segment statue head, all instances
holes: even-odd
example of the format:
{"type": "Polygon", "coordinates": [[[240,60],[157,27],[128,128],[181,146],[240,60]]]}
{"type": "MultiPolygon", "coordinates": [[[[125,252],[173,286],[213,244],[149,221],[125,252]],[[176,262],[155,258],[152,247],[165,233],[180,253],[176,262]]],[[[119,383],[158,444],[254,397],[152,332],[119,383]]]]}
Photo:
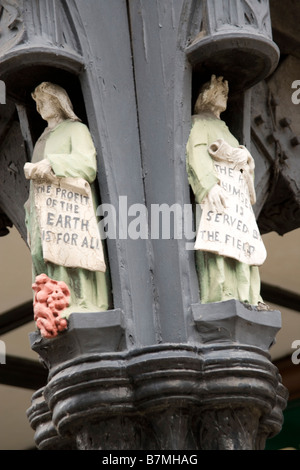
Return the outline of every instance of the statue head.
{"type": "Polygon", "coordinates": [[[80,121],[80,120],[73,111],[73,107],[70,99],[65,89],[58,85],[48,82],[43,82],[37,86],[31,96],[36,101],[37,109],[38,111],[45,120],[47,120],[46,114],[48,113],[51,107],[52,112],[57,114],[62,119],[70,119],[76,121],[80,121]],[[47,106],[47,112],[43,111],[43,107],[47,106]]]}
{"type": "Polygon", "coordinates": [[[221,112],[225,111],[227,106],[228,92],[229,91],[228,82],[223,80],[223,77],[218,77],[218,78],[214,75],[212,75],[211,80],[203,85],[198,96],[195,106],[194,111],[196,115],[203,112],[213,112],[218,118],[221,112]]]}

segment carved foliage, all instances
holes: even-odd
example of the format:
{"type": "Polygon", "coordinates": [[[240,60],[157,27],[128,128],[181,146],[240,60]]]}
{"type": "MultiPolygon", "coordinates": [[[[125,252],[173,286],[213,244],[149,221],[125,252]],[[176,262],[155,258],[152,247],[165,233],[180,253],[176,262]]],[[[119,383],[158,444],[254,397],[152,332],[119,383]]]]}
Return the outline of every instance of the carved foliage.
{"type": "Polygon", "coordinates": [[[199,33],[198,38],[202,37],[208,34],[213,34],[219,32],[244,28],[255,30],[256,33],[262,33],[272,40],[272,30],[270,21],[269,4],[268,0],[203,0],[202,4],[202,8],[195,8],[193,14],[194,16],[192,24],[198,23],[199,27],[199,33]]]}
{"type": "Polygon", "coordinates": [[[57,336],[58,332],[65,330],[67,327],[67,319],[60,317],[63,310],[69,306],[70,296],[70,291],[64,282],[52,280],[46,274],[42,274],[36,277],[35,282],[32,287],[35,293],[34,300],[34,319],[38,328],[39,328],[42,336],[46,338],[52,338],[57,336]]]}
{"type": "Polygon", "coordinates": [[[246,26],[248,24],[253,26],[260,32],[267,34],[270,38],[272,37],[271,28],[269,9],[269,0],[255,0],[257,1],[249,0],[243,0],[237,3],[242,5],[244,16],[244,22],[246,26]]]}
{"type": "Polygon", "coordinates": [[[67,2],[64,0],[59,1],[55,0],[0,0],[0,51],[4,53],[16,45],[21,43],[26,39],[26,43],[30,44],[31,40],[40,37],[40,45],[47,37],[47,45],[51,44],[58,47],[66,47],[80,53],[81,50],[77,32],[79,25],[75,25],[67,2]]]}
{"type": "Polygon", "coordinates": [[[14,45],[19,42],[23,35],[24,29],[22,13],[23,0],[0,0],[0,46],[1,50],[5,50],[10,48],[14,45]]]}
{"type": "Polygon", "coordinates": [[[263,33],[271,38],[271,28],[269,18],[269,5],[268,0],[230,0],[229,2],[224,0],[211,0],[208,2],[208,10],[210,26],[216,31],[229,28],[229,26],[235,28],[250,27],[256,30],[256,32],[263,33]]]}

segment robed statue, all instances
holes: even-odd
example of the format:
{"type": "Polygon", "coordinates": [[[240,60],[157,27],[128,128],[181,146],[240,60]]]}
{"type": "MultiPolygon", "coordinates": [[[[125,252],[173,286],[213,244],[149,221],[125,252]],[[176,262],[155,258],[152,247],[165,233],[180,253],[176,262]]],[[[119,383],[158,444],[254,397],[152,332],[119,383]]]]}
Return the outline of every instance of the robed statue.
{"type": "Polygon", "coordinates": [[[256,199],[254,185],[254,161],[247,148],[239,143],[220,116],[227,107],[229,87],[227,81],[213,75],[210,81],[203,85],[195,104],[195,111],[192,117],[192,127],[187,145],[187,167],[188,179],[194,195],[195,202],[201,209],[201,213],[195,246],[195,257],[202,303],[218,302],[233,299],[264,309],[268,307],[264,304],[260,295],[260,282],[259,267],[266,259],[266,251],[259,233],[252,207],[256,199]]]}
{"type": "Polygon", "coordinates": [[[47,126],[35,145],[31,163],[25,164],[25,175],[30,181],[30,191],[29,198],[25,205],[27,231],[32,260],[35,318],[44,336],[52,337],[57,334],[56,328],[63,329],[67,321],[60,322],[59,318],[67,319],[71,312],[91,312],[108,310],[110,303],[110,282],[96,220],[95,214],[98,202],[95,184],[97,169],[96,150],[88,127],[75,115],[71,101],[65,89],[49,82],[43,82],[34,91],[32,96],[36,103],[37,110],[43,119],[47,122],[47,126]],[[52,304],[55,318],[50,321],[48,314],[52,304]]]}

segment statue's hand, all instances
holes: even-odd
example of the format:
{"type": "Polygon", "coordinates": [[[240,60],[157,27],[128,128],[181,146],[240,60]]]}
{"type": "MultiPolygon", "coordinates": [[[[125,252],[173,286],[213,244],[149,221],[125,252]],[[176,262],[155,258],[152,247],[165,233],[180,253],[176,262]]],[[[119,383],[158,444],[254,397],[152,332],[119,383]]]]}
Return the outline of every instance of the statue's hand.
{"type": "Polygon", "coordinates": [[[50,162],[46,159],[44,159],[42,160],[36,164],[34,173],[37,178],[45,179],[44,178],[48,175],[50,174],[52,169],[51,166],[50,162]]]}
{"type": "Polygon", "coordinates": [[[37,179],[42,180],[52,181],[54,176],[50,162],[46,159],[44,159],[34,164],[27,164],[27,166],[25,169],[25,174],[28,179],[33,179],[33,180],[37,179]]]}
{"type": "Polygon", "coordinates": [[[228,199],[228,196],[224,190],[220,185],[216,184],[210,190],[207,195],[207,198],[209,203],[212,208],[212,210],[214,210],[218,213],[223,213],[224,209],[228,207],[227,203],[228,199]]]}
{"type": "Polygon", "coordinates": [[[232,151],[233,161],[235,164],[235,169],[238,170],[246,170],[253,175],[255,166],[253,158],[250,153],[245,146],[241,145],[237,148],[234,148],[233,153],[232,151]]]}

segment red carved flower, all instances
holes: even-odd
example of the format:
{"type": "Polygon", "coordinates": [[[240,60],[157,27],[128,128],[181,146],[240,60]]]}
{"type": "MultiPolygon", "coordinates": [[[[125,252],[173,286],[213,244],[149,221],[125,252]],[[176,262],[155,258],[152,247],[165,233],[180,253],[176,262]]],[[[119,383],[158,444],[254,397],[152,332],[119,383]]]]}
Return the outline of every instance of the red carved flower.
{"type": "Polygon", "coordinates": [[[67,327],[67,320],[61,316],[62,311],[69,306],[70,300],[70,292],[68,286],[62,281],[57,281],[50,278],[45,274],[41,274],[36,277],[35,282],[32,286],[35,293],[33,306],[34,312],[34,318],[37,327],[40,331],[42,336],[46,338],[52,338],[57,336],[58,332],[65,330],[67,327]]]}

